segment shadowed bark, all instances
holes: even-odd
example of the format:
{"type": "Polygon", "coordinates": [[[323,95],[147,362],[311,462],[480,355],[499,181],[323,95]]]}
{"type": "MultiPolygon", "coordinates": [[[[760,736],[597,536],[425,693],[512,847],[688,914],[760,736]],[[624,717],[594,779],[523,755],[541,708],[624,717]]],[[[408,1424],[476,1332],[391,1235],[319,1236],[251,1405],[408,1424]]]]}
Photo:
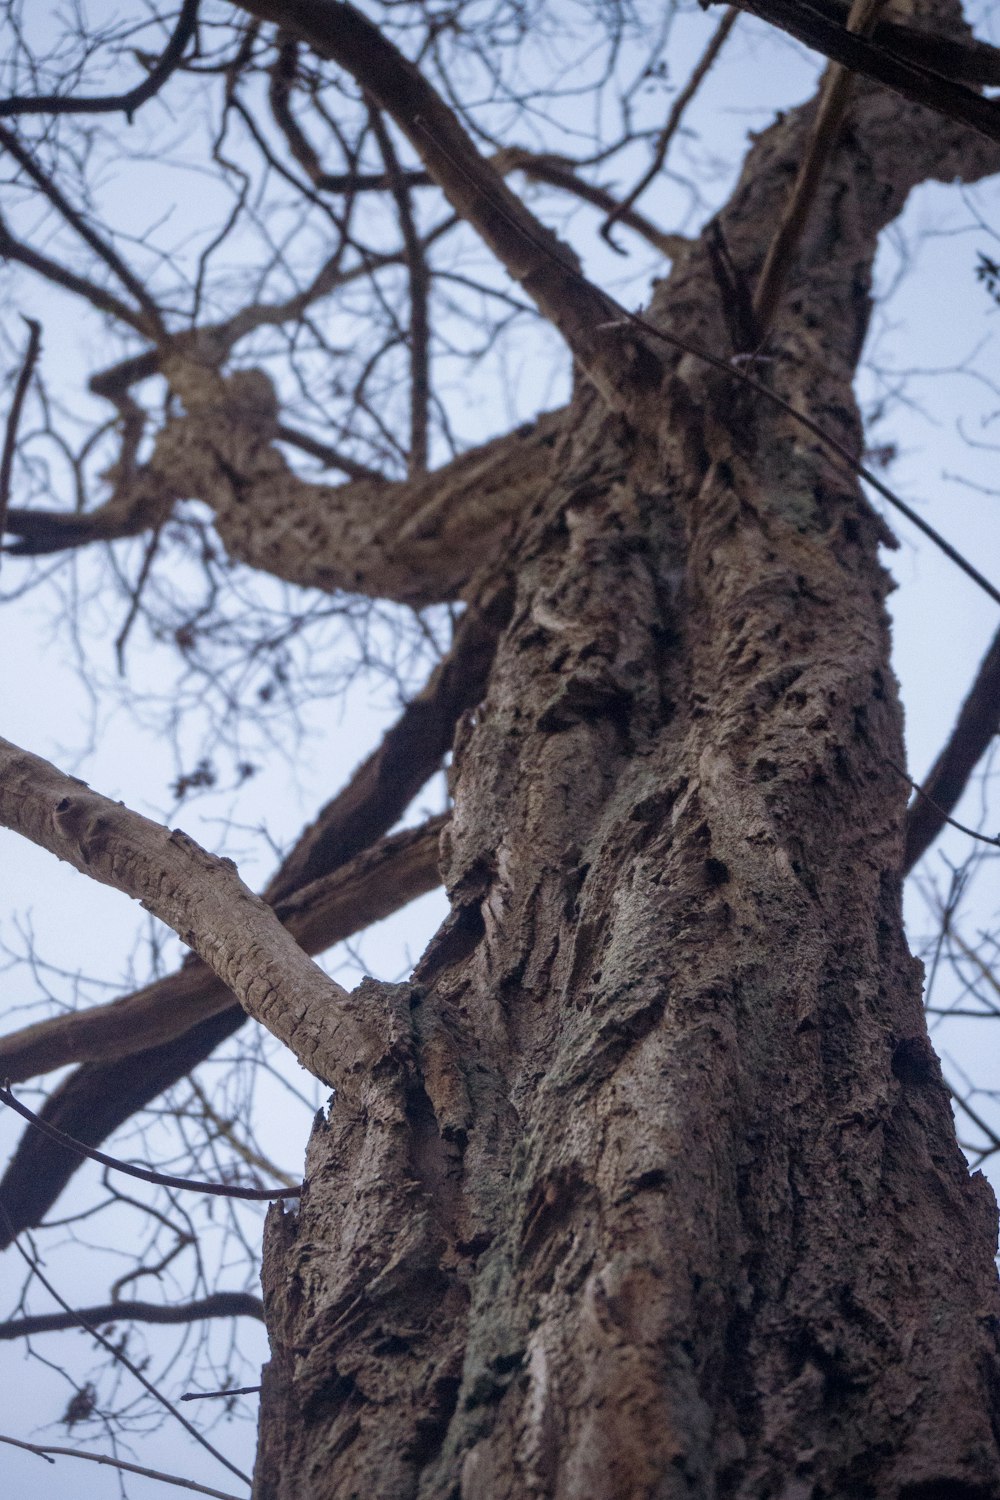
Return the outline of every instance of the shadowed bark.
{"type": "MultiPolygon", "coordinates": [[[[413,1052],[315,1127],[300,1213],[269,1212],[263,1287],[273,1354],[264,1385],[255,1494],[267,1500],[356,1496],[639,1500],[1000,1497],[1000,1378],[995,1201],[981,1177],[968,1177],[921,1012],[920,971],[905,949],[900,907],[904,804],[900,717],[889,667],[879,520],[841,470],[784,414],[685,357],[670,356],[654,424],[642,391],[628,424],[581,391],[552,469],[557,478],[510,541],[516,596],[484,699],[457,740],[444,873],[453,912],[393,1008],[410,1008],[413,1052]]],[[[996,150],[915,107],[861,84],[805,227],[772,337],[774,389],[860,451],[851,380],[865,330],[875,239],[917,181],[996,169],[996,150]]],[[[722,220],[726,245],[752,285],[812,124],[808,107],[763,132],[722,220]]],[[[725,349],[726,326],[705,244],[683,256],[653,302],[652,320],[713,349],[725,349]]]]}

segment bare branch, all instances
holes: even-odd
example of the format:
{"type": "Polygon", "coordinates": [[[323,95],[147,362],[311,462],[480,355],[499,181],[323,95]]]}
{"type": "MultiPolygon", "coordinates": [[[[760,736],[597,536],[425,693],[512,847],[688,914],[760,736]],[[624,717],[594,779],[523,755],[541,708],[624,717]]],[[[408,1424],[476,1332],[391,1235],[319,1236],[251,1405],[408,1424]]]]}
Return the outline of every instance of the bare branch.
{"type": "Polygon", "coordinates": [[[450,654],[436,669],[426,687],[409,704],[376,751],[363,762],[347,786],[321,812],[287,856],[263,894],[277,907],[309,884],[371,844],[399,818],[411,800],[440,765],[453,740],[455,726],[461,714],[481,701],[499,637],[507,623],[512,605],[512,588],[506,583],[478,606],[470,607],[460,622],[450,654]]]}
{"type": "MultiPolygon", "coordinates": [[[[828,18],[818,6],[793,0],[734,0],[738,7],[790,33],[803,43],[853,71],[881,82],[904,97],[966,125],[992,141],[1000,141],[1000,106],[954,81],[932,64],[915,55],[906,57],[891,50],[880,38],[890,32],[878,30],[871,41],[850,33],[844,25],[828,18]]],[[[938,42],[928,36],[926,49],[931,52],[938,42]]],[[[706,0],[710,5],[722,0],[706,0]]]]}
{"type": "Polygon", "coordinates": [[[688,106],[719,55],[739,15],[738,7],[731,5],[724,14],[684,87],[674,101],[664,126],[657,139],[652,160],[647,170],[622,201],[611,210],[600,232],[609,243],[615,245],[610,232],[618,221],[627,222],[629,211],[660,171],[688,106]]]}
{"type": "Polygon", "coordinates": [[[6,426],[2,455],[0,459],[0,539],[5,533],[18,431],[24,402],[41,348],[41,326],[36,320],[25,318],[30,334],[16,384],[6,426]]]}
{"type": "Polygon", "coordinates": [[[231,557],[302,586],[364,594],[420,606],[459,597],[479,567],[495,554],[499,542],[548,473],[553,442],[563,420],[560,413],[545,414],[534,423],[469,450],[436,471],[405,482],[365,479],[335,486],[304,479],[293,471],[271,440],[281,437],[271,385],[261,372],[243,370],[226,379],[189,361],[167,361],[168,376],[189,409],[165,424],[150,459],[102,505],[84,514],[10,508],[7,530],[21,538],[8,549],[18,555],[35,555],[136,534],[163,523],[176,498],[199,498],[212,507],[219,536],[231,557]]]}
{"type": "Polygon", "coordinates": [[[360,1025],[346,992],[318,969],[284,929],[270,908],[244,885],[231,861],[210,855],[179,829],[172,831],[90,790],[84,783],[61,772],[41,758],[0,739],[0,822],[73,865],[79,871],[136,899],[175,930],[231,989],[245,1010],[288,1046],[307,1069],[328,1082],[340,1084],[370,1059],[379,1042],[360,1025]]]}
{"type": "Polygon", "coordinates": [[[9,259],[24,265],[49,281],[89,301],[97,310],[118,319],[141,334],[149,336],[149,325],[147,317],[136,312],[112,293],[27,246],[11,233],[5,221],[0,217],[0,259],[9,259]]]}
{"type": "Polygon", "coordinates": [[[0,1442],[33,1453],[54,1463],[55,1457],[60,1456],[82,1459],[122,1471],[147,1477],[220,1500],[238,1500],[238,1497],[187,1478],[132,1463],[111,1455],[94,1453],[88,1450],[24,1441],[0,1433],[0,1442]]]}
{"type": "MultiPolygon", "coordinates": [[[[247,1021],[240,1006],[231,1006],[160,1047],[153,1047],[113,1062],[84,1064],[69,1075],[46,1101],[43,1117],[76,1139],[94,1146],[197,1066],[247,1021]]],[[[82,1162],[79,1156],[28,1129],[19,1142],[0,1184],[0,1249],[10,1244],[11,1234],[38,1224],[82,1162]]]]}
{"type": "Polygon", "coordinates": [[[8,152],[72,229],[106,265],[132,295],[146,316],[144,330],[152,337],[162,337],[165,331],[160,311],[143,283],[127,265],[111,244],[93,230],[84,217],[66,198],[57,186],[35,161],[11,130],[0,124],[0,146],[8,152]]]}
{"type": "Polygon", "coordinates": [[[248,1316],[263,1322],[264,1314],[261,1299],[249,1293],[220,1291],[184,1304],[167,1305],[141,1301],[116,1301],[72,1311],[19,1317],[0,1323],[0,1341],[10,1341],[47,1332],[79,1328],[81,1320],[98,1326],[134,1322],[168,1325],[189,1323],[207,1319],[248,1316]]]}
{"type": "MultiPolygon", "coordinates": [[[[41,1021],[0,1039],[0,1076],[15,1083],[76,1061],[113,1061],[171,1040],[201,1021],[233,1005],[232,993],[205,964],[191,958],[181,969],[113,1002],[41,1021]]],[[[283,899],[276,908],[278,917],[306,954],[315,955],[391,914],[438,884],[438,844],[445,817],[436,817],[417,828],[381,840],[342,866],[283,899]]]]}
{"type": "Polygon", "coordinates": [[[101,1152],[75,1139],[43,1120],[16,1098],[8,1088],[0,1086],[0,1102],[28,1121],[34,1128],[64,1149],[74,1152],[84,1158],[94,1160],[111,1170],[139,1180],[181,1191],[191,1191],[206,1196],[216,1196],[250,1201],[267,1202],[301,1195],[301,1184],[273,1189],[244,1188],[237,1185],[191,1179],[163,1173],[129,1163],[101,1152]]]}
{"type": "MultiPolygon", "coordinates": [[[[424,782],[436,770],[460,714],[481,700],[499,636],[507,622],[513,596],[508,592],[464,618],[450,656],[439,666],[424,692],[408,707],[375,754],[362,764],[349,785],[323,811],[290,852],[265,893],[280,912],[283,901],[295,902],[311,882],[327,876],[383,834],[406,808],[400,797],[414,795],[415,766],[422,767],[424,782]]],[[[230,1006],[200,1021],[166,1043],[111,1062],[84,1063],[63,1082],[46,1102],[42,1117],[78,1140],[96,1147],[125,1121],[193,1069],[242,1026],[246,1018],[241,1009],[230,1006]]],[[[29,1131],[22,1138],[0,1184],[0,1202],[17,1230],[38,1224],[79,1166],[79,1158],[29,1131]]],[[[198,976],[177,975],[192,1006],[198,1005],[198,976]]],[[[311,917],[303,913],[306,939],[311,917]]]]}
{"type": "Polygon", "coordinates": [[[325,466],[338,469],[350,479],[384,482],[383,475],[324,443],[283,423],[278,423],[275,432],[276,439],[289,444],[320,460],[325,466]]]}
{"type": "MultiPolygon", "coordinates": [[[[91,1335],[112,1357],[116,1362],[124,1367],[138,1382],[194,1439],[235,1476],[249,1485],[251,1480],[218,1450],[177,1408],[139,1368],[125,1354],[121,1348],[112,1343],[90,1322],[71,1308],[44,1272],[35,1257],[27,1252],[13,1234],[13,1243],[33,1274],[65,1312],[74,1315],[78,1325],[91,1335]]],[[[5,1207],[0,1202],[0,1219],[5,1220],[8,1234],[12,1229],[5,1207]]]]}
{"type": "Polygon", "coordinates": [[[690,242],[684,236],[663,231],[626,203],[621,203],[608,191],[581,178],[572,162],[561,157],[530,152],[518,147],[510,147],[498,152],[491,159],[496,168],[505,173],[518,169],[531,180],[545,183],[567,192],[594,206],[610,216],[608,222],[620,222],[640,235],[666,256],[672,258],[690,242]]]}
{"type": "Polygon", "coordinates": [[[71,114],[124,112],[130,123],[137,108],[156,95],[180,63],[187,44],[195,30],[199,0],[184,0],[174,30],[163,52],[142,82],[124,94],[101,97],[77,97],[58,95],[31,97],[16,96],[0,101],[0,118],[28,114],[71,114]]]}
{"type": "Polygon", "coordinates": [[[538,221],[478,150],[459,120],[424,76],[367,18],[345,0],[252,0],[241,7],[298,35],[320,55],[340,64],[399,126],[455,209],[478,233],[510,275],[532,298],[544,316],[560,331],[573,354],[613,410],[624,410],[637,391],[659,382],[660,363],[646,351],[608,338],[601,332],[612,306],[607,297],[582,276],[574,254],[558,237],[538,221]]]}
{"type": "Polygon", "coordinates": [[[975,767],[995,736],[1000,735],[1000,634],[998,630],[982,662],[949,738],[922,785],[923,794],[915,797],[907,811],[904,869],[908,873],[936,839],[962,794],[975,767]]]}

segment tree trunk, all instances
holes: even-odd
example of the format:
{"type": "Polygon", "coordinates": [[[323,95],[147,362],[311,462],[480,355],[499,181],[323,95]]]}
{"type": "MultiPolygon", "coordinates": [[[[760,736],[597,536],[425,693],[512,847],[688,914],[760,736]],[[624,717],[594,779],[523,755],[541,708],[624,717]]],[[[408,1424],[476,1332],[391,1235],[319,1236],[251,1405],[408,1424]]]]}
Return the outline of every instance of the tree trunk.
{"type": "MultiPolygon", "coordinates": [[[[263,1286],[273,1354],[265,1379],[255,1495],[261,1500],[554,1497],[558,1500],[842,1500],[982,1500],[1000,1496],[1000,1393],[995,1200],[982,1178],[967,1174],[921,1013],[921,970],[905,948],[900,911],[904,759],[877,548],[887,535],[845,471],[783,411],[691,358],[654,349],[667,367],[653,422],[613,417],[590,388],[579,391],[545,483],[536,484],[505,558],[516,596],[483,703],[462,725],[453,770],[455,809],[443,861],[453,911],[407,987],[366,986],[367,1004],[390,1017],[393,1043],[356,1098],[340,1098],[312,1135],[301,1211],[270,1211],[263,1286]]],[[[850,385],[865,329],[875,238],[919,180],[995,169],[997,149],[893,96],[861,85],[817,200],[760,377],[859,452],[862,437],[850,385]]],[[[797,166],[813,112],[804,108],[759,137],[721,223],[731,259],[753,282],[797,166]]],[[[727,348],[722,302],[705,242],[692,247],[654,297],[657,325],[719,351],[727,348]]]]}

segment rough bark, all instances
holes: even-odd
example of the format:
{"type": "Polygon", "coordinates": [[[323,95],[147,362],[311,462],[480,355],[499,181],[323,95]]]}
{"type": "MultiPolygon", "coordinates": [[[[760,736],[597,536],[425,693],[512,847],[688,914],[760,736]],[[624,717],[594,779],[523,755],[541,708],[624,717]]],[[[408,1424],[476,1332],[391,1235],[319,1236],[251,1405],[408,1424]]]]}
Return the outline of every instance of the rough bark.
{"type": "Polygon", "coordinates": [[[149,461],[130,474],[109,473],[115,487],[109,501],[83,514],[11,508],[5,529],[21,539],[8,549],[16,555],[42,554],[142,533],[166,522],[177,500],[200,499],[211,507],[218,536],[232,559],[304,587],[365,594],[418,607],[458,598],[483,561],[495,556],[515,518],[547,472],[563,413],[553,412],[463,454],[433,473],[397,483],[370,477],[336,485],[305,480],[293,470],[275,444],[282,431],[271,380],[259,369],[222,376],[214,366],[187,355],[161,361],[175,394],[184,402],[185,411],[165,422],[149,461]]]}
{"type": "MultiPolygon", "coordinates": [[[[613,1500],[996,1500],[1000,1495],[1000,1374],[995,1202],[983,1179],[967,1175],[920,1009],[920,970],[905,948],[899,904],[905,788],[878,544],[885,530],[841,470],[788,417],[686,358],[671,359],[652,425],[647,391],[632,426],[582,390],[554,466],[556,477],[509,542],[518,590],[485,697],[458,736],[444,874],[453,909],[408,986],[383,993],[395,1016],[409,1014],[412,1042],[315,1127],[299,1214],[270,1212],[263,1291],[273,1352],[264,1387],[255,1493],[261,1500],[544,1497],[613,1500]]],[[[775,389],[861,449],[850,378],[864,337],[874,240],[918,180],[996,169],[996,150],[957,127],[863,84],[827,173],[773,335],[775,389]]],[[[753,281],[809,132],[809,108],[780,121],[758,139],[721,226],[732,258],[753,281]]],[[[674,331],[724,350],[726,328],[705,245],[695,246],[656,295],[652,316],[674,331]]]]}

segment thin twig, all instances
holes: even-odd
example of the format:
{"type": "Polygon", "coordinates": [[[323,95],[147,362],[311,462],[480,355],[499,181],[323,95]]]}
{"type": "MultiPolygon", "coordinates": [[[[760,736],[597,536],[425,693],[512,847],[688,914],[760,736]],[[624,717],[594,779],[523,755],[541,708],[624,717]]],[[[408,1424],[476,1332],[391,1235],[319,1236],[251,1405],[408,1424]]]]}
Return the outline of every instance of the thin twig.
{"type": "Polygon", "coordinates": [[[162,337],[165,333],[161,312],[142,281],[129,267],[115,248],[92,229],[81,211],[74,207],[21,143],[14,132],[0,124],[0,146],[8,152],[72,229],[98,256],[131,294],[146,316],[148,326],[145,331],[155,337],[162,337]]]}
{"type": "Polygon", "coordinates": [[[36,1129],[65,1148],[83,1157],[94,1160],[111,1169],[140,1180],[180,1190],[194,1191],[202,1194],[253,1201],[267,1201],[298,1196],[302,1193],[302,1185],[272,1189],[253,1189],[178,1177],[127,1163],[86,1145],[43,1120],[16,1098],[9,1088],[0,1086],[0,1101],[30,1123],[36,1129]]]}
{"type": "MultiPolygon", "coordinates": [[[[192,1437],[226,1468],[248,1486],[252,1485],[251,1479],[229,1460],[205,1437],[119,1348],[109,1340],[92,1324],[78,1314],[74,1314],[76,1320],[115,1360],[126,1368],[151,1396],[155,1398],[189,1433],[192,1437]]],[[[72,1309],[42,1270],[36,1258],[23,1248],[14,1230],[5,1206],[0,1201],[0,1216],[5,1222],[13,1244],[34,1275],[65,1312],[74,1313],[72,1309]]]]}
{"type": "Polygon", "coordinates": [[[124,622],[114,644],[118,672],[120,676],[125,677],[125,650],[131,631],[140,609],[143,590],[149,577],[162,532],[162,526],[157,526],[153,531],[145,550],[138,577],[131,593],[129,608],[124,622]]]}
{"type": "Polygon", "coordinates": [[[258,1394],[261,1390],[260,1384],[252,1386],[204,1392],[188,1392],[181,1395],[178,1399],[183,1402],[188,1402],[196,1400],[219,1399],[237,1395],[258,1394]]]}
{"type": "Polygon", "coordinates": [[[67,114],[124,112],[130,124],[137,109],[156,94],[181,62],[184,50],[195,29],[199,0],[184,0],[175,28],[162,54],[141,83],[124,94],[101,97],[78,97],[53,95],[32,97],[14,96],[0,102],[0,117],[40,113],[67,114]]]}
{"type": "Polygon", "coordinates": [[[601,235],[612,247],[617,249],[611,235],[612,227],[626,216],[638,199],[661,170],[671,143],[679,127],[684,113],[718,56],[739,14],[738,8],[732,4],[724,14],[685,86],[677,96],[655,146],[652,162],[644,174],[620,203],[611,211],[600,230],[601,235]]]}
{"type": "Polygon", "coordinates": [[[36,320],[25,317],[29,332],[28,342],[16,384],[6,427],[2,456],[0,460],[0,542],[5,534],[18,432],[25,398],[39,356],[41,345],[41,326],[36,320]]]}
{"type": "Polygon", "coordinates": [[[48,1444],[37,1444],[0,1434],[0,1443],[28,1451],[54,1464],[56,1456],[74,1457],[175,1485],[220,1500],[240,1500],[236,1496],[201,1484],[193,1480],[134,1464],[110,1455],[94,1453],[85,1450],[48,1444]]]}

